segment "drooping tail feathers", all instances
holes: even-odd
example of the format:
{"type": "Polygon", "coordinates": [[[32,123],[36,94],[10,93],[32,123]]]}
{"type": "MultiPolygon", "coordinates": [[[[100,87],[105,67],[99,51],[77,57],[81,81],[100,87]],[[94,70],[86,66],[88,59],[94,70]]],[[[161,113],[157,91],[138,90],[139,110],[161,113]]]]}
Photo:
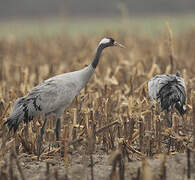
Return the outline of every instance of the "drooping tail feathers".
{"type": "Polygon", "coordinates": [[[162,88],[159,92],[159,96],[158,98],[160,102],[160,104],[163,110],[165,110],[165,109],[169,111],[171,108],[175,107],[182,116],[186,111],[185,100],[186,100],[185,87],[184,87],[180,84],[177,81],[177,79],[173,79],[175,80],[169,82],[163,87],[162,88]]]}
{"type": "Polygon", "coordinates": [[[11,114],[7,120],[4,124],[7,124],[10,132],[13,128],[14,132],[15,133],[18,128],[19,124],[23,121],[23,122],[27,123],[32,120],[34,116],[36,116],[41,109],[39,105],[38,107],[36,100],[37,102],[37,97],[23,97],[16,99],[13,106],[13,110],[11,114]]]}
{"type": "Polygon", "coordinates": [[[14,130],[14,134],[18,128],[19,124],[23,121],[24,117],[24,113],[22,103],[23,105],[23,98],[19,98],[14,102],[13,109],[13,110],[11,114],[8,118],[6,122],[3,124],[7,124],[10,132],[13,128],[14,130]]]}

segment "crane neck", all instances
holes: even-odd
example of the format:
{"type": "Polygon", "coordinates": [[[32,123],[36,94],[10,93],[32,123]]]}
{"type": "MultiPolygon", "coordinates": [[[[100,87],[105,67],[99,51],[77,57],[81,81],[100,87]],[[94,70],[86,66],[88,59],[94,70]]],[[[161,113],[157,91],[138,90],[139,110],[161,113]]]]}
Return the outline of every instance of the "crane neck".
{"type": "Polygon", "coordinates": [[[100,45],[101,46],[98,46],[96,54],[91,64],[94,70],[95,68],[96,70],[97,65],[98,65],[101,54],[104,48],[104,47],[100,45]]]}
{"type": "Polygon", "coordinates": [[[95,70],[97,66],[102,52],[105,47],[101,45],[98,46],[98,47],[94,58],[90,65],[89,65],[83,69],[82,69],[81,73],[82,71],[82,75],[80,77],[82,81],[80,89],[81,90],[89,80],[94,72],[94,70],[95,70]]]}

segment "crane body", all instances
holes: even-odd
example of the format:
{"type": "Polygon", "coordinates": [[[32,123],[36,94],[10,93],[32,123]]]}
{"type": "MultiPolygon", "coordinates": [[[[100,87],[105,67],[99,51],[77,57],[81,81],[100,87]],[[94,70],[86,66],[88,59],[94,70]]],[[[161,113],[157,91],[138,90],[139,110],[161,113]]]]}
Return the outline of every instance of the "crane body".
{"type": "Polygon", "coordinates": [[[56,138],[57,142],[59,139],[60,119],[64,112],[64,111],[71,103],[75,97],[80,91],[80,90],[84,88],[93,74],[98,64],[103,49],[107,47],[114,46],[125,47],[118,43],[112,38],[103,38],[100,42],[97,49],[96,54],[94,58],[90,64],[86,67],[80,70],[72,72],[61,74],[48,79],[31,89],[31,90],[26,96],[18,98],[14,103],[12,112],[4,124],[7,124],[10,132],[12,129],[16,132],[20,123],[22,122],[27,123],[32,120],[35,116],[40,115],[44,115],[45,119],[41,129],[41,136],[40,141],[38,147],[38,160],[39,158],[41,149],[41,145],[44,132],[45,125],[47,121],[48,116],[51,114],[55,114],[57,118],[56,125],[56,138]]]}
{"type": "Polygon", "coordinates": [[[19,98],[16,100],[13,106],[13,111],[7,122],[9,129],[17,130],[19,124],[23,121],[27,123],[39,114],[47,116],[51,114],[56,114],[57,117],[61,117],[66,107],[71,104],[74,98],[80,91],[89,80],[94,71],[94,70],[91,65],[79,71],[72,72],[59,75],[56,76],[44,81],[37,86],[32,89],[25,97],[19,98]],[[74,81],[71,80],[74,79],[74,81]]]}
{"type": "Polygon", "coordinates": [[[185,101],[186,99],[186,86],[183,78],[177,73],[175,76],[174,74],[168,75],[164,75],[166,74],[161,75],[157,75],[150,80],[149,79],[148,85],[148,89],[149,97],[154,100],[156,100],[162,109],[165,113],[165,117],[167,122],[170,128],[172,125],[172,120],[169,120],[168,115],[171,110],[175,107],[182,116],[183,116],[186,111],[185,101]]]}

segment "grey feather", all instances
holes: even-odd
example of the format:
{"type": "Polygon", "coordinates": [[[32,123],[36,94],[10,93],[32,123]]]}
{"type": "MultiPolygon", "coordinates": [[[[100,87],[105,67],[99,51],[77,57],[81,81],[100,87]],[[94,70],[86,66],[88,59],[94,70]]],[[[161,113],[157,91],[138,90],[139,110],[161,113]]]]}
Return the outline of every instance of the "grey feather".
{"type": "Polygon", "coordinates": [[[64,110],[67,106],[71,104],[71,103],[75,97],[85,85],[87,83],[94,71],[94,70],[91,65],[79,71],[72,72],[59,75],[56,76],[44,81],[37,86],[32,89],[25,97],[18,98],[15,102],[13,106],[13,110],[10,116],[5,123],[6,125],[7,123],[10,130],[13,128],[15,132],[19,125],[23,120],[26,124],[33,119],[33,118],[39,114],[45,115],[49,115],[53,113],[58,117],[62,116],[64,110]]]}
{"type": "MultiPolygon", "coordinates": [[[[14,129],[15,132],[21,122],[27,123],[33,119],[36,116],[40,114],[46,116],[47,116],[53,113],[56,114],[57,118],[61,117],[66,107],[69,106],[75,97],[85,86],[88,82],[94,71],[99,61],[99,59],[104,48],[118,44],[111,38],[104,38],[99,44],[97,49],[96,54],[91,64],[81,70],[63,74],[58,75],[44,81],[35,87],[24,97],[19,98],[15,101],[12,112],[10,116],[4,124],[8,124],[9,130],[14,129]]],[[[46,119],[42,128],[44,132],[44,127],[46,119]]]]}
{"type": "Polygon", "coordinates": [[[159,104],[163,111],[169,112],[174,106],[182,116],[185,113],[186,109],[185,105],[186,95],[186,86],[183,78],[177,74],[175,75],[158,75],[152,78],[148,83],[148,89],[149,97],[154,100],[157,100],[159,104]]]}

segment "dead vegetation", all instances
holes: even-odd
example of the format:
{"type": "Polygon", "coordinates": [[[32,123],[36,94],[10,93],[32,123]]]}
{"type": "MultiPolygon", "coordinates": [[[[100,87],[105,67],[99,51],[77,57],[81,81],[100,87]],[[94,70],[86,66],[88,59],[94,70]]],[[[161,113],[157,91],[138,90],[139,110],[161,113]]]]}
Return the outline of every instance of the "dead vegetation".
{"type": "MultiPolygon", "coordinates": [[[[61,136],[61,142],[55,142],[55,117],[51,117],[46,126],[41,162],[47,162],[47,168],[42,175],[44,179],[60,179],[59,169],[51,168],[52,164],[51,160],[58,156],[64,169],[61,179],[76,179],[77,175],[69,167],[74,168],[75,154],[79,155],[81,167],[80,178],[86,178],[97,179],[96,154],[101,153],[110,156],[108,161],[111,165],[111,169],[105,169],[106,173],[104,178],[113,180],[118,179],[122,180],[126,177],[138,180],[145,179],[152,179],[153,171],[145,158],[161,158],[161,163],[159,171],[160,175],[155,179],[168,179],[166,164],[166,157],[188,151],[188,165],[185,170],[185,177],[191,178],[190,161],[190,151],[195,149],[195,80],[194,76],[195,72],[194,64],[195,54],[194,48],[195,42],[195,30],[173,38],[169,27],[169,34],[161,34],[158,38],[152,39],[143,38],[127,34],[113,33],[106,33],[128,47],[124,51],[113,47],[105,51],[93,77],[85,88],[76,98],[71,107],[66,110],[62,121],[61,136]],[[179,70],[184,77],[187,87],[187,101],[188,113],[182,118],[174,111],[172,129],[167,128],[163,114],[155,102],[150,102],[147,95],[147,82],[152,76],[162,73],[175,73],[179,70]],[[142,165],[136,169],[136,174],[129,176],[128,163],[135,160],[142,160],[142,165]]],[[[37,143],[43,121],[42,117],[38,117],[28,124],[22,124],[16,134],[9,134],[3,123],[9,115],[15,98],[25,95],[30,89],[42,81],[54,75],[79,69],[90,63],[93,56],[100,37],[81,37],[73,41],[63,34],[61,37],[39,39],[27,38],[21,41],[16,39],[0,40],[0,133],[1,179],[29,179],[25,173],[26,163],[21,157],[23,155],[36,163],[37,143]]]]}

